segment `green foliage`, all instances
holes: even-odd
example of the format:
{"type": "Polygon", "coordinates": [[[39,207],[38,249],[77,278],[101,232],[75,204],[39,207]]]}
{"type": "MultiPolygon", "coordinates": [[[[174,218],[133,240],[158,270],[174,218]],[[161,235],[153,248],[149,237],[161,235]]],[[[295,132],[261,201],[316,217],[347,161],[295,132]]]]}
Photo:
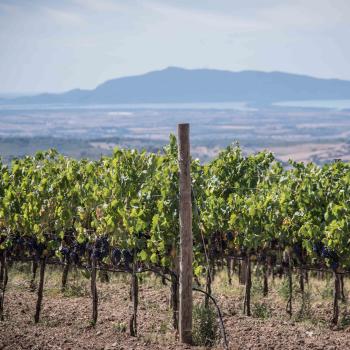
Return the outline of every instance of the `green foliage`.
{"type": "MultiPolygon", "coordinates": [[[[109,246],[132,252],[132,262],[171,270],[175,268],[178,255],[179,235],[179,198],[178,189],[179,171],[176,139],[171,135],[169,144],[162,153],[152,154],[142,151],[115,149],[111,157],[102,157],[99,161],[75,160],[64,157],[53,150],[38,152],[35,156],[15,159],[9,167],[0,164],[0,249],[7,249],[14,255],[43,257],[51,255],[65,260],[63,252],[66,247],[71,252],[78,244],[84,247],[78,258],[87,264],[93,243],[102,236],[108,240],[109,246]],[[35,241],[36,248],[25,246],[20,238],[35,241]]],[[[198,276],[205,274],[206,255],[215,260],[226,254],[245,253],[256,254],[273,246],[273,242],[278,242],[279,249],[292,251],[295,244],[301,244],[304,263],[316,263],[330,266],[334,269],[350,269],[350,164],[341,162],[336,162],[319,167],[311,163],[307,164],[292,162],[287,170],[268,152],[261,152],[245,157],[237,144],[224,149],[211,163],[201,165],[198,160],[191,160],[193,211],[193,273],[198,276]],[[314,251],[315,243],[321,244],[327,254],[314,251]]],[[[108,251],[102,258],[104,263],[112,262],[108,251]]]]}
{"type": "Polygon", "coordinates": [[[193,310],[193,341],[195,345],[206,346],[210,347],[215,345],[219,337],[219,331],[218,327],[216,310],[211,306],[205,307],[204,304],[195,304],[193,310]]]}
{"type": "Polygon", "coordinates": [[[256,277],[252,279],[251,295],[254,296],[261,296],[263,293],[263,280],[262,276],[256,276],[256,277]]]}
{"type": "Polygon", "coordinates": [[[271,315],[271,311],[269,307],[266,303],[260,302],[255,302],[257,303],[253,303],[252,312],[253,317],[264,319],[266,319],[270,317],[271,315]]]}
{"type": "MultiPolygon", "coordinates": [[[[278,291],[279,296],[283,298],[283,299],[287,301],[289,298],[290,297],[289,282],[288,276],[285,276],[283,279],[278,291]]],[[[294,279],[293,278],[292,285],[292,297],[293,297],[295,293],[299,288],[299,286],[296,280],[294,279]]]]}
{"type": "Polygon", "coordinates": [[[89,296],[89,292],[87,288],[81,284],[73,283],[68,286],[65,289],[63,293],[64,296],[67,297],[84,297],[89,296]]]}
{"type": "Polygon", "coordinates": [[[119,333],[125,333],[127,330],[127,324],[124,322],[118,322],[113,324],[113,328],[119,333]]]}
{"type": "Polygon", "coordinates": [[[325,287],[321,290],[321,297],[324,299],[332,299],[333,297],[333,292],[334,294],[332,282],[329,278],[328,280],[327,278],[325,287]]]}
{"type": "Polygon", "coordinates": [[[311,292],[310,290],[306,290],[301,296],[301,301],[300,308],[297,313],[296,316],[296,320],[300,321],[301,320],[310,319],[311,317],[311,292]]]}
{"type": "Polygon", "coordinates": [[[340,321],[340,325],[342,328],[346,328],[350,326],[350,317],[349,313],[344,313],[341,317],[340,321]]]}

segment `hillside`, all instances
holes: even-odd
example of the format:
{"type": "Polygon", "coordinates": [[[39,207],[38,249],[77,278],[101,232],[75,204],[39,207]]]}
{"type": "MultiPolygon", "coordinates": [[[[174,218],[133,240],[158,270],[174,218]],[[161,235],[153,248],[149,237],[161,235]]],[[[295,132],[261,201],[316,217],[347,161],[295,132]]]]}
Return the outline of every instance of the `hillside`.
{"type": "Polygon", "coordinates": [[[350,99],[350,81],[335,79],[322,79],[301,75],[278,72],[271,72],[249,71],[235,72],[207,69],[196,69],[192,70],[174,67],[170,67],[163,70],[150,72],[142,75],[113,79],[103,83],[92,90],[84,90],[76,89],[60,94],[42,94],[34,96],[0,100],[1,104],[94,104],[145,103],[208,102],[224,102],[243,101],[258,104],[268,104],[279,101],[298,100],[345,99],[350,99]]]}

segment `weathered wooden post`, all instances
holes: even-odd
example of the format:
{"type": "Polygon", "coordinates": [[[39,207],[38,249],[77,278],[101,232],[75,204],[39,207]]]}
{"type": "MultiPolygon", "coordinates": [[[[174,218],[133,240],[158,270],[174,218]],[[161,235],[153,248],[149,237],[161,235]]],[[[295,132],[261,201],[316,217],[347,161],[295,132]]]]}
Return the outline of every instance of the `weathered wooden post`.
{"type": "Polygon", "coordinates": [[[40,275],[38,291],[38,296],[36,306],[36,312],[34,317],[35,323],[38,323],[39,321],[43,296],[44,282],[45,273],[46,263],[46,256],[40,258],[40,275]]]}
{"type": "MultiPolygon", "coordinates": [[[[96,325],[98,316],[98,296],[97,291],[96,280],[97,260],[93,252],[92,256],[91,273],[91,284],[92,304],[92,318],[91,323],[94,327],[96,325]]],[[[94,250],[96,249],[95,247],[94,250]]]]}
{"type": "Polygon", "coordinates": [[[179,327],[180,341],[183,343],[192,344],[192,309],[193,305],[192,294],[192,254],[193,250],[192,231],[192,216],[191,193],[190,158],[189,124],[178,124],[178,147],[179,169],[179,209],[180,231],[180,269],[179,288],[180,292],[179,309],[179,327]]]}

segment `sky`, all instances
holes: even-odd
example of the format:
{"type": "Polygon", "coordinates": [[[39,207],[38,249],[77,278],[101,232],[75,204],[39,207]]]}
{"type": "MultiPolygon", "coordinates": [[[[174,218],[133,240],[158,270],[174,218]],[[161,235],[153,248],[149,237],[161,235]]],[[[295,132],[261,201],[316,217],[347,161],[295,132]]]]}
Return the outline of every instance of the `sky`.
{"type": "Polygon", "coordinates": [[[172,66],[188,68],[212,68],[236,71],[247,70],[280,71],[310,75],[323,78],[337,78],[350,80],[350,0],[149,0],[0,0],[0,93],[20,93],[57,92],[77,88],[91,89],[106,80],[123,76],[135,75],[172,66]]]}

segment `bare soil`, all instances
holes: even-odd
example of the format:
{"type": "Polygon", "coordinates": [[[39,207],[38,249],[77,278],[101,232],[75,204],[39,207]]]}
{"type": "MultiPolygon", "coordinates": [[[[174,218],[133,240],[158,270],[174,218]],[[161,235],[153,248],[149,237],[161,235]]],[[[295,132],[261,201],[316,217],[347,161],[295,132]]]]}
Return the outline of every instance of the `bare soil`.
{"type": "MultiPolygon", "coordinates": [[[[29,276],[24,273],[18,273],[11,270],[9,283],[5,298],[5,321],[0,322],[0,349],[12,350],[21,349],[160,349],[188,349],[192,347],[178,344],[177,333],[172,330],[171,310],[169,306],[169,294],[170,286],[163,286],[157,278],[146,277],[140,284],[140,300],[138,318],[138,337],[129,337],[128,328],[131,306],[129,299],[129,276],[121,276],[111,279],[110,283],[98,283],[99,301],[99,313],[97,326],[92,327],[89,321],[91,316],[91,300],[89,294],[89,281],[76,273],[70,275],[70,289],[65,293],[61,293],[59,287],[60,274],[51,272],[47,274],[40,324],[35,324],[33,318],[36,300],[36,292],[30,291],[28,284],[29,276]]],[[[281,281],[275,281],[274,292],[264,299],[258,292],[254,293],[252,306],[253,317],[242,316],[241,305],[243,287],[238,285],[236,281],[232,287],[227,285],[224,277],[219,277],[214,287],[214,292],[222,310],[230,349],[350,349],[350,329],[345,326],[332,330],[326,321],[331,317],[332,305],[331,297],[322,300],[316,292],[312,299],[312,304],[308,318],[298,322],[295,317],[289,319],[284,310],[285,304],[275,291],[280,287],[281,281]],[[268,316],[257,311],[259,305],[263,305],[268,311],[268,316]]],[[[318,293],[328,287],[315,281],[318,293]]],[[[297,299],[294,306],[296,314],[299,306],[297,299]]],[[[342,313],[347,312],[345,303],[342,307],[342,313]]],[[[196,302],[200,301],[201,296],[196,293],[196,302]]],[[[218,344],[214,349],[223,349],[222,345],[218,344]]]]}

